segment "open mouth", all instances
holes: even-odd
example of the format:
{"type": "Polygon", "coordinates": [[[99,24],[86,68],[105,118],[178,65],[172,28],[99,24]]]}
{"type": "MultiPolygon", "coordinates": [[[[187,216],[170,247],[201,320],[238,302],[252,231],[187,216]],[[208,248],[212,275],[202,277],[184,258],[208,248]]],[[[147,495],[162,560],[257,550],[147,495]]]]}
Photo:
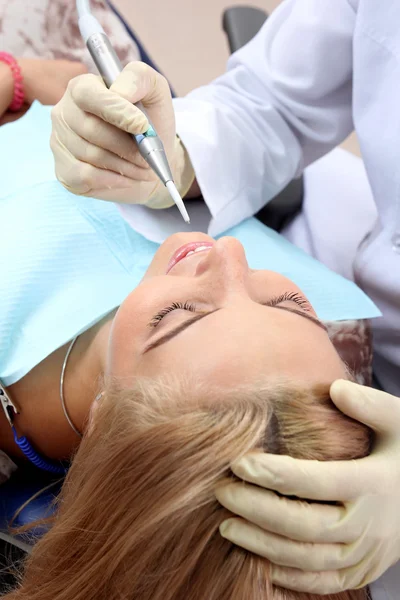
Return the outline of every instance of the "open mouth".
{"type": "Polygon", "coordinates": [[[191,242],[184,245],[177,249],[171,258],[168,264],[166,272],[167,273],[179,262],[188,256],[198,253],[210,250],[214,244],[213,242],[208,242],[202,241],[200,242],[191,242]]]}

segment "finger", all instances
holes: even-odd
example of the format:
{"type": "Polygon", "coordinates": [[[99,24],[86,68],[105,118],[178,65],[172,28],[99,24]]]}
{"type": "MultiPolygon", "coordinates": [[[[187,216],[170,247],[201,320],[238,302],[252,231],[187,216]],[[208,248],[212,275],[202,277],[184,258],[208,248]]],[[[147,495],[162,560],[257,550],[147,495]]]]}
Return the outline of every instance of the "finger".
{"type": "Polygon", "coordinates": [[[154,69],[145,63],[139,61],[135,61],[128,64],[118,76],[109,89],[113,91],[130,102],[133,103],[141,101],[148,107],[155,104],[159,105],[171,101],[171,95],[169,85],[166,79],[154,69]]]}
{"type": "Polygon", "coordinates": [[[243,548],[267,559],[276,565],[306,570],[321,571],[329,571],[352,566],[360,561],[364,554],[359,545],[354,552],[347,553],[348,547],[343,544],[317,544],[293,541],[287,538],[264,530],[241,519],[232,518],[225,521],[219,526],[222,537],[243,548]]]}
{"type": "Polygon", "coordinates": [[[56,174],[57,178],[67,190],[77,195],[92,197],[98,199],[121,203],[134,204],[144,204],[154,191],[154,188],[158,185],[158,182],[135,181],[111,171],[98,168],[70,157],[69,162],[68,170],[64,173],[61,166],[56,160],[56,174]]]}
{"type": "Polygon", "coordinates": [[[123,97],[111,90],[107,89],[101,78],[87,73],[72,80],[68,85],[73,101],[84,111],[95,115],[119,129],[135,135],[143,133],[148,129],[149,125],[148,121],[144,113],[123,97]]]}
{"type": "Polygon", "coordinates": [[[330,391],[330,395],[337,408],[347,415],[367,425],[378,433],[399,435],[400,426],[400,399],[390,394],[351,382],[344,380],[336,380],[331,386],[330,391]]]}
{"type": "Polygon", "coordinates": [[[114,82],[110,89],[121,97],[134,103],[141,102],[152,120],[152,123],[164,144],[167,157],[172,159],[174,150],[175,117],[174,113],[169,85],[166,79],[159,73],[144,63],[135,61],[128,64],[114,82]]]}
{"type": "Polygon", "coordinates": [[[58,112],[58,107],[53,108],[52,119],[58,119],[62,118],[64,125],[64,129],[70,129],[83,139],[99,147],[107,150],[128,161],[148,169],[148,165],[138,152],[137,146],[131,135],[104,121],[95,115],[86,113],[77,106],[73,104],[64,109],[62,117],[58,112]]]}
{"type": "Polygon", "coordinates": [[[297,459],[287,456],[254,452],[246,455],[230,466],[236,476],[243,480],[271,490],[277,491],[282,494],[311,500],[343,502],[353,500],[371,487],[371,481],[376,480],[376,468],[377,460],[371,457],[350,461],[331,461],[325,462],[297,459]]]}
{"type": "Polygon", "coordinates": [[[358,587],[358,579],[356,575],[356,570],[351,576],[347,577],[347,571],[325,571],[315,572],[309,571],[305,572],[301,570],[293,568],[285,568],[275,565],[271,565],[271,582],[276,586],[295,591],[325,595],[328,594],[336,594],[350,589],[354,589],[358,587]]]}
{"type": "Polygon", "coordinates": [[[67,190],[78,195],[86,195],[101,199],[110,199],[110,193],[113,194],[115,201],[116,191],[119,195],[123,189],[132,194],[132,180],[128,178],[109,170],[101,169],[80,161],[73,156],[69,154],[67,148],[58,146],[56,154],[55,169],[57,178],[67,190]]]}
{"type": "Polygon", "coordinates": [[[54,153],[58,155],[58,150],[62,145],[66,148],[73,148],[74,158],[80,161],[94,166],[104,170],[112,171],[132,180],[130,185],[137,181],[155,181],[156,177],[154,173],[149,169],[144,169],[131,162],[124,159],[109,151],[90,142],[84,140],[71,129],[65,128],[63,132],[63,137],[62,141],[58,138],[56,132],[52,135],[50,144],[54,153]]]}
{"type": "Polygon", "coordinates": [[[58,131],[60,136],[67,136],[69,131],[73,131],[81,138],[99,147],[114,153],[116,155],[140,167],[150,170],[149,166],[139,153],[135,142],[131,135],[104,121],[95,115],[84,112],[80,107],[73,103],[68,103],[61,105],[57,105],[52,109],[51,116],[54,130],[58,131]]]}
{"type": "Polygon", "coordinates": [[[222,486],[216,490],[216,496],[219,502],[230,511],[265,530],[294,540],[306,542],[343,543],[349,543],[354,541],[355,537],[348,527],[341,527],[341,523],[344,513],[344,507],[308,503],[277,496],[274,492],[241,483],[234,483],[222,486]]]}
{"type": "Polygon", "coordinates": [[[109,201],[116,202],[120,204],[140,204],[147,205],[148,199],[158,185],[162,185],[157,182],[151,183],[142,181],[140,182],[135,182],[134,187],[121,188],[117,189],[113,187],[103,188],[103,189],[91,191],[83,195],[109,201]]]}
{"type": "Polygon", "coordinates": [[[132,181],[111,171],[106,171],[90,165],[76,161],[75,165],[71,167],[71,174],[66,181],[59,170],[56,171],[57,178],[67,190],[76,195],[83,195],[100,199],[116,201],[120,201],[117,195],[123,190],[127,190],[133,196],[132,181]]]}

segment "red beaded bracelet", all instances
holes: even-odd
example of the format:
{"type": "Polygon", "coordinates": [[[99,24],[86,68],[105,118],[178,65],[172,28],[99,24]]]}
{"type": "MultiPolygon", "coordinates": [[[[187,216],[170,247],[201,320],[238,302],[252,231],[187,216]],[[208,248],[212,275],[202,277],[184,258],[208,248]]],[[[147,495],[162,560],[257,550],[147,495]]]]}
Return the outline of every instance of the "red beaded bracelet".
{"type": "Polygon", "coordinates": [[[8,109],[11,111],[15,112],[21,109],[21,108],[24,103],[24,94],[23,79],[20,67],[17,62],[12,55],[6,52],[0,52],[0,61],[6,63],[11,69],[14,81],[14,92],[13,99],[8,109]]]}

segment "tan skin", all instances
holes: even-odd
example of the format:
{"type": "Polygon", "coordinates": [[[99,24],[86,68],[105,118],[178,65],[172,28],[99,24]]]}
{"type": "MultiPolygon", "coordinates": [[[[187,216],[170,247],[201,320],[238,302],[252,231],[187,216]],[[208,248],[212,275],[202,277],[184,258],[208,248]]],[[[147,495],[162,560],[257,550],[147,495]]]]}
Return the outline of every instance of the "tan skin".
{"type": "MultiPolygon", "coordinates": [[[[308,383],[330,383],[336,379],[346,377],[346,371],[325,330],[303,314],[313,317],[315,313],[309,303],[301,306],[291,300],[285,300],[279,307],[263,306],[276,297],[291,291],[304,296],[293,282],[273,271],[256,271],[249,269],[242,245],[234,238],[225,237],[214,243],[211,249],[188,256],[177,264],[166,274],[167,265],[174,251],[187,242],[212,240],[203,233],[182,233],[170,237],[159,248],[142,282],[126,299],[118,310],[80,336],[70,357],[65,380],[65,399],[73,422],[82,431],[87,427],[90,410],[101,378],[116,377],[128,386],[134,376],[173,373],[179,376],[194,374],[198,379],[224,386],[235,386],[238,382],[253,381],[261,376],[286,376],[296,381],[308,383]],[[193,324],[170,340],[147,352],[146,347],[199,313],[213,312],[193,324]],[[195,312],[179,308],[169,313],[154,328],[149,325],[155,314],[175,302],[192,303],[195,312]]],[[[16,421],[18,429],[25,434],[40,451],[53,458],[68,457],[79,443],[79,439],[70,428],[61,410],[59,391],[60,373],[66,350],[67,345],[55,352],[8,390],[22,410],[16,421]]],[[[0,446],[11,454],[16,455],[15,447],[9,435],[9,426],[0,412],[0,446]]]]}
{"type": "Polygon", "coordinates": [[[16,120],[24,114],[34,100],[38,100],[45,105],[54,105],[62,98],[68,83],[71,79],[88,71],[82,63],[66,60],[49,60],[39,59],[17,58],[23,79],[25,103],[19,112],[11,112],[7,110],[13,98],[14,88],[14,81],[10,67],[6,64],[0,61],[0,125],[16,120]]]}

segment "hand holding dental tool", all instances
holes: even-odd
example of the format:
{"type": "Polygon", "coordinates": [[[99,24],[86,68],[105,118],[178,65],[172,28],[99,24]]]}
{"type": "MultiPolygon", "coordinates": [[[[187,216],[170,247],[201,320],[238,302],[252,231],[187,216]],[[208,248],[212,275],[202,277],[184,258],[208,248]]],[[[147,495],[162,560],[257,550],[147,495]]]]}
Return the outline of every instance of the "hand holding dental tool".
{"type": "MultiPolygon", "coordinates": [[[[91,13],[89,0],[77,0],[80,30],[98,70],[102,77],[106,86],[110,88],[123,70],[121,64],[101,26],[91,13]]],[[[188,214],[174,180],[164,147],[142,103],[136,101],[135,106],[144,114],[149,123],[147,130],[142,133],[131,133],[137,145],[140,154],[156,174],[167,189],[171,198],[178,208],[185,221],[190,222],[188,214]]],[[[69,185],[62,174],[56,173],[60,180],[65,186],[73,191],[74,186],[69,185]]],[[[57,154],[58,148],[53,137],[52,142],[52,149],[58,161],[58,168],[61,162],[57,154]]],[[[149,201],[150,206],[154,205],[149,201]]],[[[155,207],[159,207],[155,202],[155,207]]]]}

